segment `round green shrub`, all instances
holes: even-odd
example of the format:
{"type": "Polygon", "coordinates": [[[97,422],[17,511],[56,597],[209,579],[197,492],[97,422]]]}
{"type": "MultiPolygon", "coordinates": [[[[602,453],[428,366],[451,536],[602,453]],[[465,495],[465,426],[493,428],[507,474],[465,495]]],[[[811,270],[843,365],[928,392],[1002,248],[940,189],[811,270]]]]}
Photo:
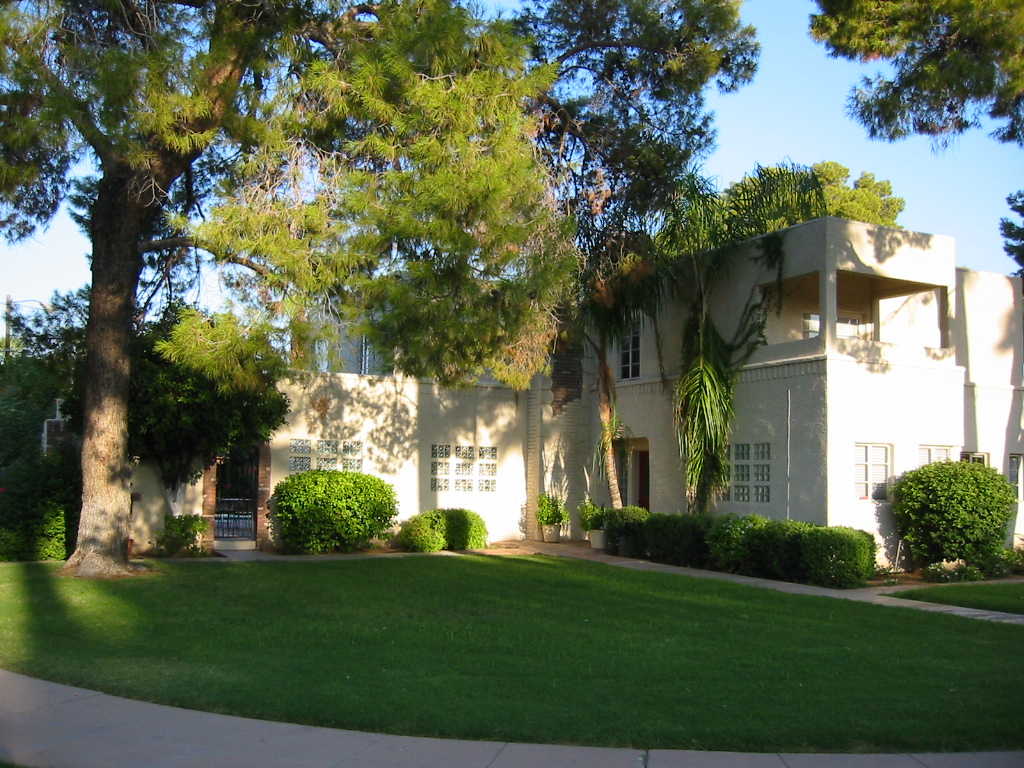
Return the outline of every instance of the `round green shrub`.
{"type": "Polygon", "coordinates": [[[647,519],[644,525],[645,548],[648,556],[652,561],[666,564],[704,569],[710,565],[710,550],[707,544],[706,535],[712,523],[711,515],[704,514],[675,514],[653,513],[647,519]]]}
{"type": "Polygon", "coordinates": [[[486,548],[488,541],[488,536],[485,522],[480,515],[469,510],[458,508],[432,510],[415,515],[404,522],[398,535],[399,542],[405,549],[415,552],[435,552],[444,549],[455,551],[486,548]]]}
{"type": "Polygon", "coordinates": [[[754,526],[747,531],[748,538],[746,543],[749,559],[745,566],[749,575],[780,581],[801,582],[807,580],[807,565],[803,547],[803,533],[816,526],[810,523],[786,519],[766,521],[763,525],[754,526]]]}
{"type": "Polygon", "coordinates": [[[486,548],[488,542],[488,537],[486,525],[482,517],[478,514],[469,510],[458,508],[442,510],[446,521],[446,549],[457,551],[486,548]]]}
{"type": "Polygon", "coordinates": [[[397,503],[393,487],[382,480],[362,473],[331,470],[311,470],[290,476],[276,485],[273,497],[272,525],[284,552],[310,554],[335,551],[350,551],[366,544],[372,539],[381,535],[393,525],[397,512],[397,503]]]}
{"type": "Polygon", "coordinates": [[[0,471],[0,561],[31,560],[65,560],[75,548],[81,501],[81,473],[79,452],[70,444],[46,456],[35,453],[28,454],[0,471]]]}
{"type": "Polygon", "coordinates": [[[941,462],[927,465],[905,473],[893,485],[893,512],[900,535],[904,538],[918,562],[925,564],[943,561],[963,560],[970,563],[979,563],[1004,546],[1008,523],[1016,503],[1013,486],[993,468],[981,464],[966,462],[941,462]]]}
{"type": "Polygon", "coordinates": [[[588,497],[583,500],[578,506],[579,519],[580,525],[585,531],[598,530],[604,528],[605,516],[605,509],[588,497]]]}
{"type": "Polygon", "coordinates": [[[446,536],[445,532],[446,522],[442,510],[432,510],[415,515],[403,522],[398,535],[399,542],[403,548],[413,552],[437,552],[445,548],[446,542],[446,536]]]}

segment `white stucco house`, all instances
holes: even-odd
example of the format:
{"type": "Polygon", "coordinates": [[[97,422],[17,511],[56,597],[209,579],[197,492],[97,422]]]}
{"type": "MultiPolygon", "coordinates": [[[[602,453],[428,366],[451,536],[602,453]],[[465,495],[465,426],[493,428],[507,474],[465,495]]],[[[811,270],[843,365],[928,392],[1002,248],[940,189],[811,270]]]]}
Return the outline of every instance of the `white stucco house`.
{"type": "MultiPolygon", "coordinates": [[[[731,446],[732,484],[714,510],[861,528],[879,537],[882,559],[895,560],[900,546],[891,523],[886,486],[896,475],[925,463],[944,459],[981,461],[1002,471],[1020,491],[1024,436],[1021,369],[1024,362],[1021,285],[1019,279],[956,268],[953,239],[826,217],[783,230],[785,257],[781,283],[774,272],[758,272],[754,261],[740,263],[718,295],[717,318],[724,326],[752,289],[782,291],[781,313],[769,315],[764,344],[743,368],[737,388],[731,446]]],[[[292,472],[321,467],[359,469],[395,484],[402,518],[436,507],[465,507],[483,515],[492,540],[538,537],[532,507],[539,492],[552,492],[565,497],[571,509],[585,496],[607,499],[594,459],[599,431],[591,362],[564,351],[554,354],[550,374],[537,377],[528,391],[518,393],[491,381],[463,390],[443,390],[430,382],[374,373],[371,357],[354,347],[345,372],[303,375],[287,386],[293,406],[287,425],[247,463],[236,459],[211,469],[189,492],[183,509],[217,520],[215,547],[261,546],[267,542],[266,505],[274,485],[292,472]]],[[[623,445],[626,502],[673,514],[685,510],[685,491],[666,381],[678,375],[679,310],[669,306],[659,322],[660,358],[653,327],[640,327],[622,342],[617,384],[619,413],[630,435],[623,445]]],[[[151,540],[166,511],[154,476],[141,467],[135,477],[135,545],[151,540]]],[[[1024,536],[1024,514],[1011,522],[1015,535],[1024,536]]],[[[574,518],[569,534],[583,536],[574,518]]]]}

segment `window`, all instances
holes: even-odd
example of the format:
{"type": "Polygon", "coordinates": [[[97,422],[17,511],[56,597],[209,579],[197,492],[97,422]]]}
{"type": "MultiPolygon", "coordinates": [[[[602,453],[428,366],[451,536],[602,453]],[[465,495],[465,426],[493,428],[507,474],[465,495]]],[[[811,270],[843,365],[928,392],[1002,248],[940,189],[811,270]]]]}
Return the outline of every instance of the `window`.
{"type": "Polygon", "coordinates": [[[854,490],[855,494],[859,499],[886,499],[887,481],[891,474],[891,451],[890,446],[877,444],[855,444],[854,490]]]}
{"type": "Polygon", "coordinates": [[[1021,500],[1021,480],[1022,460],[1024,456],[1017,454],[1010,454],[1008,464],[1008,480],[1013,487],[1016,499],[1021,500]]]}
{"type": "Polygon", "coordinates": [[[738,443],[730,446],[729,453],[731,460],[729,484],[722,499],[740,502],[769,503],[771,499],[770,489],[771,473],[771,454],[770,443],[738,443]]]}
{"type": "Polygon", "coordinates": [[[946,446],[933,446],[923,445],[919,447],[919,455],[918,462],[919,466],[924,466],[933,463],[951,460],[953,453],[952,447],[946,446]]]}
{"type": "MultiPolygon", "coordinates": [[[[861,317],[850,315],[841,315],[836,318],[835,334],[836,338],[861,339],[869,339],[871,334],[871,326],[863,321],[861,317]]],[[[803,338],[817,338],[820,334],[820,315],[816,313],[803,313],[803,338]]]]}
{"type": "Polygon", "coordinates": [[[960,461],[965,462],[982,464],[987,466],[989,463],[988,454],[975,452],[961,452],[960,457],[960,461]]]}
{"type": "Polygon", "coordinates": [[[637,324],[629,333],[620,340],[620,365],[619,378],[622,380],[640,378],[640,342],[641,328],[637,324]]]}
{"type": "Polygon", "coordinates": [[[438,492],[454,491],[459,493],[476,492],[497,493],[498,451],[496,446],[484,446],[454,445],[450,444],[432,444],[430,452],[430,465],[431,491],[438,492]]]}

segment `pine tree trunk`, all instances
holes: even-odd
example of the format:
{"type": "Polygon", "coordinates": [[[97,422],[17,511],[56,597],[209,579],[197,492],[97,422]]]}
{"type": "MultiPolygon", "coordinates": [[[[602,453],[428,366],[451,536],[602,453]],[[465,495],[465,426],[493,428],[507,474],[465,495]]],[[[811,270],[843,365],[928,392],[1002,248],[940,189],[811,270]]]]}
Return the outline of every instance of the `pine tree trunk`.
{"type": "Polygon", "coordinates": [[[87,349],[82,456],[83,497],[77,547],[63,570],[87,578],[110,577],[129,573],[127,545],[131,530],[130,469],[127,453],[127,431],[131,342],[137,286],[143,262],[136,249],[149,212],[140,198],[138,174],[105,168],[92,212],[92,282],[87,333],[87,349]]]}

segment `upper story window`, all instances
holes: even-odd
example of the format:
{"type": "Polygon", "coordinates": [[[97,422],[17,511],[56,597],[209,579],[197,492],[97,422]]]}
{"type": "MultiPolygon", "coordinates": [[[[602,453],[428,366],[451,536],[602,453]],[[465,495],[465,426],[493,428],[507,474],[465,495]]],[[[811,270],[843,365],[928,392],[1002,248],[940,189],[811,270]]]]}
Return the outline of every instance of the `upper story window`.
{"type": "Polygon", "coordinates": [[[987,466],[989,463],[989,457],[987,453],[971,452],[960,452],[960,461],[965,462],[982,464],[987,466]]]}
{"type": "Polygon", "coordinates": [[[919,455],[918,462],[919,466],[924,466],[933,463],[952,460],[953,450],[951,446],[937,446],[921,445],[919,448],[919,455]]]}
{"type": "MultiPolygon", "coordinates": [[[[837,316],[835,338],[858,339],[869,339],[871,335],[871,328],[870,324],[865,323],[863,317],[847,314],[837,316]]],[[[820,334],[820,315],[816,313],[803,313],[803,338],[817,338],[820,334]]]]}
{"type": "Polygon", "coordinates": [[[1014,489],[1015,497],[1018,501],[1021,500],[1022,480],[1022,460],[1024,460],[1024,456],[1017,454],[1010,454],[1008,462],[1008,471],[1007,478],[1014,489]]]}
{"type": "Polygon", "coordinates": [[[619,376],[620,380],[640,378],[640,344],[641,328],[638,323],[620,340],[620,357],[619,376]]]}

